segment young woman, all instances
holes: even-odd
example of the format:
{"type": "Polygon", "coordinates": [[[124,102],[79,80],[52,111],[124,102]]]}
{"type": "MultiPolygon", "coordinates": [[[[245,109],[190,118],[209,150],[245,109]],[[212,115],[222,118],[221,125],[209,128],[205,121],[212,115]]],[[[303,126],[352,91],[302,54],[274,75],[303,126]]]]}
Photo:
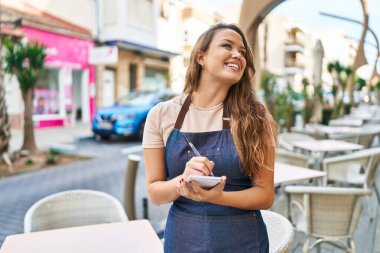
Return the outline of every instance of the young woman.
{"type": "Polygon", "coordinates": [[[202,34],[195,45],[192,52],[183,95],[157,105],[149,113],[145,127],[143,144],[149,200],[154,204],[173,203],[168,216],[165,232],[165,252],[268,252],[269,248],[266,228],[259,210],[271,208],[274,197],[274,163],[277,126],[267,109],[258,100],[254,86],[251,80],[254,73],[253,56],[243,32],[235,25],[217,24],[202,34]],[[211,189],[203,189],[194,181],[189,182],[183,181],[190,175],[210,175],[212,171],[215,176],[222,176],[222,182],[211,189]],[[198,149],[201,156],[196,156],[187,142],[186,137],[198,149]]]}

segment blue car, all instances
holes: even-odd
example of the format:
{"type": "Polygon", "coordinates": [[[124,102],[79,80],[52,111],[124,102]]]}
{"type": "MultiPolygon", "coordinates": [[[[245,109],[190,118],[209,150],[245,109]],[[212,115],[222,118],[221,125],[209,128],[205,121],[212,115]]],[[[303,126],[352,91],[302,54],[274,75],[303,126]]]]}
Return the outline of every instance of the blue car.
{"type": "Polygon", "coordinates": [[[149,110],[155,105],[160,102],[166,101],[177,95],[169,90],[160,90],[158,91],[146,91],[132,92],[128,97],[122,98],[119,102],[112,106],[98,109],[92,122],[92,130],[96,138],[107,139],[113,135],[122,136],[132,136],[137,138],[140,140],[142,139],[145,122],[149,110]]]}

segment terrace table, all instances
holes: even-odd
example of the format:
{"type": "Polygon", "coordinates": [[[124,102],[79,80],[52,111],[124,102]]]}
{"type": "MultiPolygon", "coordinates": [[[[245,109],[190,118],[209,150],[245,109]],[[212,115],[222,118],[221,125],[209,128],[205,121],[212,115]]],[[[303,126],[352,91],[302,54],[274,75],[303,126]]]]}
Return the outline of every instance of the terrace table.
{"type": "Polygon", "coordinates": [[[306,129],[307,131],[308,132],[315,133],[327,136],[329,138],[343,136],[355,136],[359,135],[367,133],[366,132],[366,130],[362,127],[357,127],[339,126],[335,126],[315,125],[307,125],[306,129]]]}
{"type": "Polygon", "coordinates": [[[320,165],[321,161],[326,153],[331,152],[345,152],[363,149],[362,145],[352,143],[339,140],[334,140],[330,139],[328,140],[296,141],[290,142],[294,147],[305,150],[310,151],[312,155],[316,160],[314,164],[314,168],[320,170],[320,165]]]}
{"type": "Polygon", "coordinates": [[[362,119],[350,118],[340,118],[332,120],[329,121],[329,125],[334,126],[342,126],[355,127],[359,127],[363,125],[364,123],[362,119]]]}
{"type": "Polygon", "coordinates": [[[134,220],[136,221],[121,222],[75,227],[42,231],[30,233],[13,235],[7,236],[0,250],[0,253],[85,253],[102,253],[106,252],[119,253],[131,252],[142,253],[148,252],[157,253],[163,253],[163,245],[159,238],[154,231],[148,220],[134,220]]]}
{"type": "Polygon", "coordinates": [[[274,182],[275,186],[287,184],[291,184],[308,180],[314,179],[321,178],[326,175],[326,172],[293,165],[278,162],[275,163],[274,176],[274,182]]]}

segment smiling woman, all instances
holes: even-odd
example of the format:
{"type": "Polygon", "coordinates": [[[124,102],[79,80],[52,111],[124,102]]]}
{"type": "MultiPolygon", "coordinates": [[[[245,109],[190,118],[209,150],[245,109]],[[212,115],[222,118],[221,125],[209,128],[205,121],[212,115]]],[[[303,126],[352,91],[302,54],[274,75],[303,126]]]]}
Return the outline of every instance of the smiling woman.
{"type": "Polygon", "coordinates": [[[227,24],[219,24],[211,27],[201,35],[194,47],[190,59],[190,65],[187,71],[184,90],[184,94],[153,107],[146,120],[143,143],[149,199],[155,204],[173,202],[166,224],[165,235],[165,252],[268,252],[269,248],[267,231],[259,209],[268,209],[272,204],[274,196],[273,172],[275,143],[277,127],[267,109],[259,102],[251,80],[254,73],[253,56],[246,39],[239,27],[227,24]],[[185,180],[191,178],[210,176],[220,177],[221,182],[210,189],[201,188],[197,180],[185,180]]]}

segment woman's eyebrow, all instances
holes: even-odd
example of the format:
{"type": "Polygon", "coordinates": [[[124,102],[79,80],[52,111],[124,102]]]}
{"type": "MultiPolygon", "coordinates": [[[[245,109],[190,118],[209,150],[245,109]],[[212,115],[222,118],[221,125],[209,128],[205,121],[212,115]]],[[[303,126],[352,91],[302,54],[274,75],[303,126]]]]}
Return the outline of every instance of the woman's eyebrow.
{"type": "MultiPolygon", "coordinates": [[[[229,39],[223,39],[220,41],[226,41],[232,44],[235,44],[235,42],[229,39]]],[[[240,45],[241,48],[244,49],[245,49],[244,45],[240,45]]]]}

